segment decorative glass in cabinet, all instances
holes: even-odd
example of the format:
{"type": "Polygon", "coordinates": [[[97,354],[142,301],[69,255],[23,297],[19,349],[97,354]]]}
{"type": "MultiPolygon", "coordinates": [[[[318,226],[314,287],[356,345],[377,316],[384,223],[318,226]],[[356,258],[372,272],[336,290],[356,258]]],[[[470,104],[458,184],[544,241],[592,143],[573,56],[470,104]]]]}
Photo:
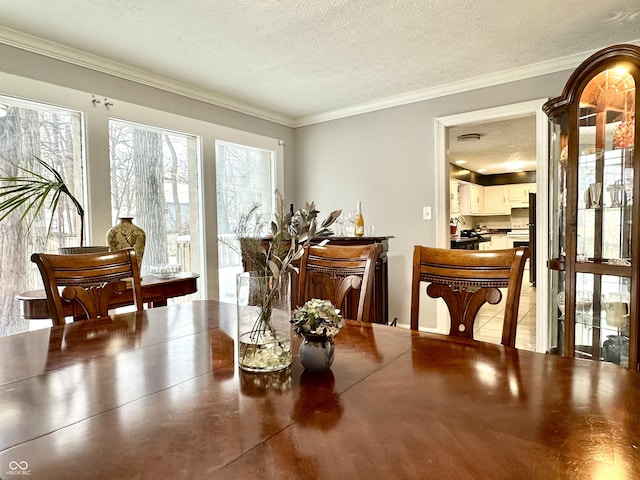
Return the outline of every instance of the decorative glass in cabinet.
{"type": "Polygon", "coordinates": [[[550,117],[550,167],[549,171],[550,227],[549,263],[551,298],[549,309],[553,351],[564,355],[612,362],[630,368],[638,369],[638,327],[640,283],[640,246],[632,227],[640,224],[640,208],[633,203],[640,187],[635,175],[639,158],[634,146],[637,139],[635,109],[638,93],[636,85],[640,76],[640,46],[618,45],[603,50],[590,57],[571,76],[561,96],[546,103],[543,109],[550,117]]]}

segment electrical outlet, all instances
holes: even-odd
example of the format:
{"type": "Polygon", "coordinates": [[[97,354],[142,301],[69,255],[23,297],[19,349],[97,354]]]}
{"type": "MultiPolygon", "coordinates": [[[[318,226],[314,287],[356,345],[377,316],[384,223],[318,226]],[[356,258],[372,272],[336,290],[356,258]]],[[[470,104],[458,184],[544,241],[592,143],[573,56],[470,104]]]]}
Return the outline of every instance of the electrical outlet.
{"type": "Polygon", "coordinates": [[[423,219],[426,220],[431,220],[432,218],[432,210],[431,206],[427,206],[423,207],[423,219]]]}

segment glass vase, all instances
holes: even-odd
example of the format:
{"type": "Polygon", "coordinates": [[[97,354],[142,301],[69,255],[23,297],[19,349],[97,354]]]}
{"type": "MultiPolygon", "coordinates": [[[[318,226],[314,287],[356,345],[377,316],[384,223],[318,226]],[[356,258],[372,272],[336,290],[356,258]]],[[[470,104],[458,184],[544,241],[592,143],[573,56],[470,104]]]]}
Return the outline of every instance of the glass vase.
{"type": "Polygon", "coordinates": [[[269,372],[281,370],[286,368],[292,363],[291,338],[291,305],[290,274],[281,277],[265,276],[257,272],[244,272],[237,275],[238,354],[238,364],[241,369],[254,372],[269,372]]]}
{"type": "Polygon", "coordinates": [[[602,191],[602,183],[596,182],[598,183],[591,183],[589,187],[590,198],[591,200],[591,208],[600,208],[600,198],[602,191]]]}

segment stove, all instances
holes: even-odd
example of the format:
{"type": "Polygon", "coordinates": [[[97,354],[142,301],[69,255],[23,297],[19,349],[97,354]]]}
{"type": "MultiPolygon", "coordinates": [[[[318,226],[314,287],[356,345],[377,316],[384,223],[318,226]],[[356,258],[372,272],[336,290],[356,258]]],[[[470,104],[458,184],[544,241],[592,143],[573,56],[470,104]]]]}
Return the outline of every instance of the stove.
{"type": "Polygon", "coordinates": [[[507,233],[507,237],[513,241],[514,241],[514,243],[517,241],[524,242],[528,242],[529,240],[529,230],[527,229],[520,229],[516,230],[512,230],[508,232],[507,233]]]}
{"type": "MultiPolygon", "coordinates": [[[[529,241],[529,227],[528,223],[524,222],[520,223],[513,222],[511,226],[512,230],[506,233],[509,240],[513,241],[514,243],[519,242],[521,243],[529,241]]],[[[515,246],[520,246],[519,244],[515,246]]],[[[523,246],[528,246],[527,244],[523,246]]]]}

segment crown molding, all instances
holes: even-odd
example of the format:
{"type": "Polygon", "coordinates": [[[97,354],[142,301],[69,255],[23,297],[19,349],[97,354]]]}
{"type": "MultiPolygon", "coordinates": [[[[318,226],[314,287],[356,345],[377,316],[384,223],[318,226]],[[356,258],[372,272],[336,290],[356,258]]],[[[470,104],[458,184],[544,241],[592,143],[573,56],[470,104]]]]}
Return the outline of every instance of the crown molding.
{"type": "MultiPolygon", "coordinates": [[[[0,43],[107,74],[237,112],[293,128],[301,127],[404,105],[525,79],[575,68],[588,57],[601,49],[595,49],[590,51],[473,78],[384,98],[376,101],[317,114],[303,116],[295,118],[256,106],[181,82],[177,81],[63,45],[0,26],[0,43]]],[[[640,39],[624,43],[640,45],[640,39]]]]}
{"type": "MultiPolygon", "coordinates": [[[[394,107],[484,88],[543,75],[576,68],[588,57],[601,49],[595,49],[589,51],[538,63],[459,81],[381,99],[377,101],[336,110],[319,114],[299,117],[294,120],[294,128],[325,122],[394,107]]],[[[640,45],[640,39],[624,43],[640,45]]]]}
{"type": "Polygon", "coordinates": [[[293,126],[293,118],[228,97],[184,83],[180,82],[117,62],[53,42],[0,26],[0,43],[10,46],[86,68],[127,80],[193,99],[276,123],[291,127],[293,126]]]}

